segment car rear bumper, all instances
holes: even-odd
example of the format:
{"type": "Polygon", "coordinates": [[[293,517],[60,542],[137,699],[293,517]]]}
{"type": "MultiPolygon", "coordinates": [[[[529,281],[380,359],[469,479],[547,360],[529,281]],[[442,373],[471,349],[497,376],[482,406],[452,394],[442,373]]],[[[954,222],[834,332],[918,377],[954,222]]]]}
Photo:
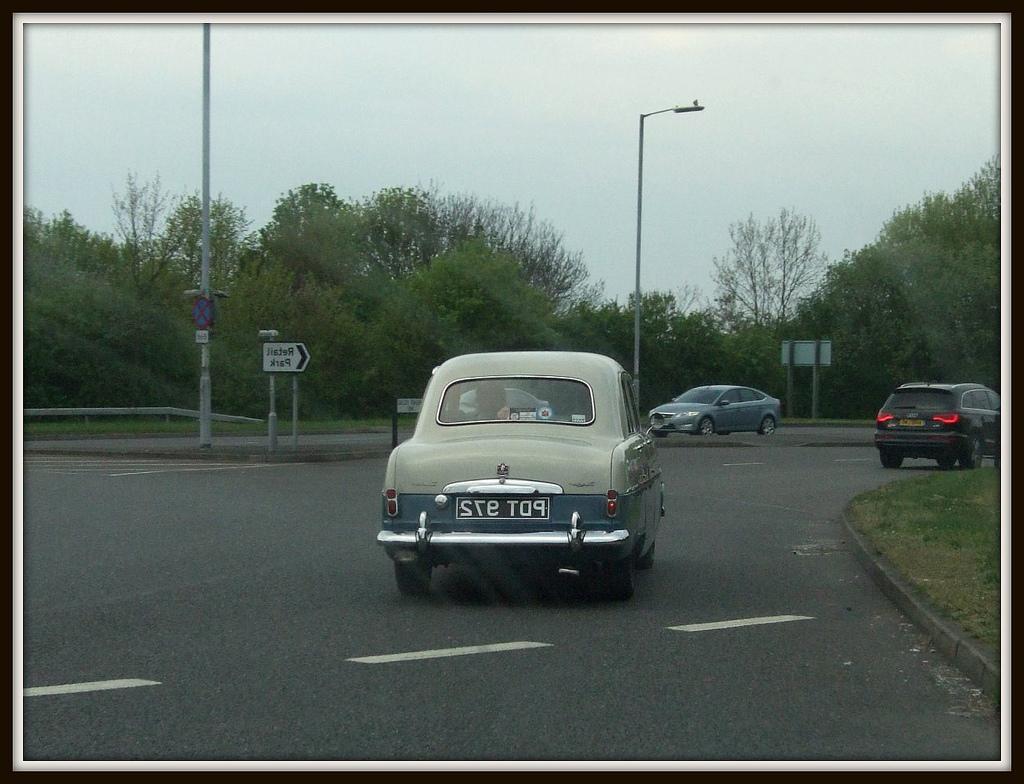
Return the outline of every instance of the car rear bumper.
{"type": "Polygon", "coordinates": [[[966,444],[966,436],[961,433],[942,433],[930,434],[924,433],[886,432],[875,434],[875,443],[876,447],[889,453],[906,457],[957,456],[966,444]]]}
{"type": "MultiPolygon", "coordinates": [[[[427,547],[469,546],[573,547],[573,537],[569,532],[557,531],[510,533],[450,532],[433,531],[421,536],[418,532],[395,532],[386,530],[379,532],[377,539],[378,543],[387,546],[418,546],[422,540],[427,547]]],[[[617,545],[627,541],[630,535],[628,530],[620,529],[611,531],[583,531],[580,537],[580,542],[583,547],[617,545]]]]}

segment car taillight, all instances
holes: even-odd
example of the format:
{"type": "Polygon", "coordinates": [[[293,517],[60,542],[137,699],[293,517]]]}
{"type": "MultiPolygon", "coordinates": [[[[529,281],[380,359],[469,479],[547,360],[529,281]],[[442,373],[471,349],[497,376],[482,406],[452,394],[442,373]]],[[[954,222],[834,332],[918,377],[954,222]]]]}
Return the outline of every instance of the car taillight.
{"type": "Polygon", "coordinates": [[[876,422],[879,424],[882,424],[891,420],[895,418],[894,414],[887,412],[883,411],[879,411],[876,418],[876,422]]]}
{"type": "Polygon", "coordinates": [[[385,491],[386,505],[386,512],[388,516],[395,517],[398,513],[397,490],[390,488],[385,491]]]}
{"type": "Polygon", "coordinates": [[[947,425],[953,425],[960,421],[960,414],[956,412],[945,412],[933,415],[932,419],[947,425]]]}
{"type": "Polygon", "coordinates": [[[606,495],[606,513],[608,517],[613,517],[617,514],[618,504],[617,497],[619,496],[615,490],[609,490],[606,495]]]}

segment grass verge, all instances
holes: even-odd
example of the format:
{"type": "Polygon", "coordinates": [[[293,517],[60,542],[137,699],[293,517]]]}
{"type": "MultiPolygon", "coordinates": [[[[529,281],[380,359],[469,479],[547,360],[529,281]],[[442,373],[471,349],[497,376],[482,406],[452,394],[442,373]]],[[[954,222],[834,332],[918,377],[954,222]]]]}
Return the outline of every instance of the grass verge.
{"type": "MultiPolygon", "coordinates": [[[[49,420],[24,419],[24,434],[25,438],[74,437],[165,434],[186,436],[199,433],[199,423],[197,419],[183,418],[173,418],[168,421],[161,417],[125,417],[91,417],[87,420],[68,418],[49,420]]],[[[357,432],[391,427],[391,418],[345,420],[298,421],[299,432],[307,434],[357,432]]],[[[211,427],[214,435],[258,435],[267,433],[267,423],[240,423],[213,421],[211,427]]],[[[287,434],[291,432],[291,418],[278,415],[278,434],[287,434]]],[[[411,427],[415,422],[415,416],[399,415],[399,428],[411,427]]]]}
{"type": "Polygon", "coordinates": [[[943,472],[891,484],[878,490],[858,496],[851,504],[850,513],[853,524],[896,568],[907,581],[921,590],[935,606],[960,624],[968,634],[998,651],[1000,640],[1000,477],[998,470],[976,470],[943,472]]]}

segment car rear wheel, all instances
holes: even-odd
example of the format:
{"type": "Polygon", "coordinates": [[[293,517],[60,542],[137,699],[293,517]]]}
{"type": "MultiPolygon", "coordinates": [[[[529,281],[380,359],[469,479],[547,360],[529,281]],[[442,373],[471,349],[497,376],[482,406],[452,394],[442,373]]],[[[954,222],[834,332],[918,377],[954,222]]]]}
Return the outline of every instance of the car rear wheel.
{"type": "Polygon", "coordinates": [[[937,458],[938,465],[943,470],[950,470],[954,468],[957,461],[956,457],[950,456],[944,456],[946,457],[937,458]]]}
{"type": "Polygon", "coordinates": [[[625,600],[631,598],[634,592],[634,555],[630,553],[628,557],[609,563],[607,571],[605,587],[606,595],[612,599],[625,600]]]}
{"type": "Polygon", "coordinates": [[[902,465],[903,460],[902,456],[891,452],[887,450],[880,450],[879,453],[881,463],[884,468],[897,469],[902,465]]]}
{"type": "Polygon", "coordinates": [[[653,542],[647,552],[636,560],[636,569],[641,570],[649,569],[653,567],[656,542],[653,542]]]}
{"type": "Polygon", "coordinates": [[[423,596],[428,594],[432,570],[431,566],[418,561],[404,563],[396,561],[394,567],[396,584],[400,593],[409,596],[423,596]]]}
{"type": "Polygon", "coordinates": [[[762,420],[758,429],[758,433],[765,435],[771,435],[774,433],[776,426],[774,416],[766,415],[762,420]]]}
{"type": "Polygon", "coordinates": [[[967,450],[960,456],[959,461],[962,468],[969,469],[979,468],[982,464],[983,456],[983,448],[981,439],[976,435],[971,437],[967,450]]]}
{"type": "Polygon", "coordinates": [[[709,436],[715,432],[715,427],[711,417],[703,417],[698,424],[698,433],[703,436],[709,436]]]}

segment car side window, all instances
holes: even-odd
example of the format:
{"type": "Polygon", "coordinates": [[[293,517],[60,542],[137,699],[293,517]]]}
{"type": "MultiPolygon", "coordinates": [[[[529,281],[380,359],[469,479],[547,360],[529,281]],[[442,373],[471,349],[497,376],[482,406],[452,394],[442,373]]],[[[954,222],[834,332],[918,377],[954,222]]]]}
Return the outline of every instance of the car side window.
{"type": "Polygon", "coordinates": [[[989,406],[990,410],[999,411],[1001,402],[999,395],[989,389],[985,393],[989,401],[989,406]]]}
{"type": "Polygon", "coordinates": [[[976,391],[970,391],[964,394],[962,404],[965,408],[976,409],[983,409],[987,408],[988,401],[984,396],[984,392],[976,391]]]}
{"type": "Polygon", "coordinates": [[[758,395],[753,390],[745,388],[739,389],[739,396],[740,402],[752,402],[760,399],[758,395]]]}
{"type": "Polygon", "coordinates": [[[639,432],[640,428],[639,415],[634,397],[631,379],[625,374],[620,375],[620,384],[622,395],[622,399],[626,414],[626,421],[627,435],[639,432]]]}
{"type": "Polygon", "coordinates": [[[737,402],[738,396],[738,390],[728,390],[719,398],[719,403],[726,403],[726,402],[731,404],[737,402]]]}

